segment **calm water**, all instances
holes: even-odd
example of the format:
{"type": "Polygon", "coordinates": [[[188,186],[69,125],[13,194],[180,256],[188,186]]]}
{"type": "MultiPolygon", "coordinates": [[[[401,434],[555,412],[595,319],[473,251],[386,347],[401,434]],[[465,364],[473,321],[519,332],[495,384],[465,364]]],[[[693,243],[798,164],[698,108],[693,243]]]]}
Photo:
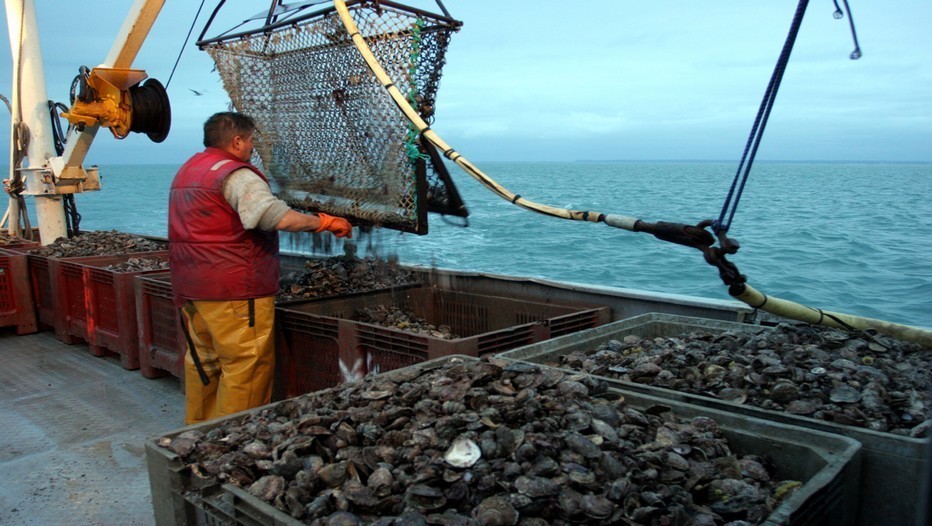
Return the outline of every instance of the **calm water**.
{"type": "MultiPolygon", "coordinates": [[[[932,328],[932,201],[932,164],[756,163],[730,232],[743,245],[732,259],[759,291],[821,308],[932,328]]],[[[374,236],[379,253],[398,253],[401,262],[724,299],[730,299],[714,268],[705,264],[699,251],[662,242],[646,234],[636,234],[597,224],[552,219],[520,209],[498,198],[454,166],[450,169],[471,213],[468,228],[449,224],[431,215],[430,234],[424,237],[384,230],[374,236]]],[[[689,162],[617,162],[613,163],[477,163],[482,170],[515,193],[544,204],[636,216],[646,220],[694,223],[707,218],[716,218],[736,167],[735,163],[689,162]]],[[[76,197],[84,230],[110,229],[152,235],[166,235],[168,188],[177,166],[170,165],[102,166],[103,190],[76,197]]]]}

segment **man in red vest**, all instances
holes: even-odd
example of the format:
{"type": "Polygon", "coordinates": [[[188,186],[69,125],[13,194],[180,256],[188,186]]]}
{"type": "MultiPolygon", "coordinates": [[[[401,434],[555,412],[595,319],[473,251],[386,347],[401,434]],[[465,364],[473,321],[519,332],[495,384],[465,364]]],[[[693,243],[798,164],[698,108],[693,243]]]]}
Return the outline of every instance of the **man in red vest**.
{"type": "Polygon", "coordinates": [[[189,349],[185,358],[186,424],[192,424],[270,403],[274,365],[274,296],[278,290],[280,269],[277,231],[303,232],[331,232],[338,237],[352,237],[352,225],[345,219],[324,214],[306,214],[295,211],[274,196],[264,175],[250,163],[256,124],[249,116],[224,111],[211,116],[204,125],[204,151],[195,155],[180,168],[171,186],[169,205],[170,266],[175,304],[181,310],[189,349]]]}

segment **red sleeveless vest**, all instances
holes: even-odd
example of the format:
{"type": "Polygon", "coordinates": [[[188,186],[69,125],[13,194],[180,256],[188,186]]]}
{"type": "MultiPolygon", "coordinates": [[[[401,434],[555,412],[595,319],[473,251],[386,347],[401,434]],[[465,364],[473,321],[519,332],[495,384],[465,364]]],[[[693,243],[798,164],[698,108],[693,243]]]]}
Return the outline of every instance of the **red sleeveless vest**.
{"type": "Polygon", "coordinates": [[[278,290],[279,280],[278,235],[275,231],[269,232],[244,228],[237,213],[223,196],[223,185],[227,175],[240,168],[250,168],[268,184],[267,180],[258,169],[221,149],[209,148],[194,156],[184,164],[176,175],[171,186],[169,204],[169,257],[173,291],[176,305],[181,306],[187,300],[234,300],[273,296],[278,290]]]}

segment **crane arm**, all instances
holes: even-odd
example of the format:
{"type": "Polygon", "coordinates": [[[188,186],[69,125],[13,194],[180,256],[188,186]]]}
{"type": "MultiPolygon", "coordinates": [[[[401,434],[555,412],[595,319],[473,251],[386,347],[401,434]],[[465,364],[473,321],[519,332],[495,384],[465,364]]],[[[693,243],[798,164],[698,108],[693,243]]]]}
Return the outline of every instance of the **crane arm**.
{"type": "MultiPolygon", "coordinates": [[[[136,0],[126,18],[118,34],[110,51],[101,66],[105,68],[123,69],[130,68],[164,4],[164,0],[136,0]]],[[[85,180],[87,176],[82,164],[101,125],[96,123],[85,127],[80,131],[74,128],[67,138],[65,151],[61,158],[57,158],[51,161],[54,175],[61,180],[85,180]]]]}

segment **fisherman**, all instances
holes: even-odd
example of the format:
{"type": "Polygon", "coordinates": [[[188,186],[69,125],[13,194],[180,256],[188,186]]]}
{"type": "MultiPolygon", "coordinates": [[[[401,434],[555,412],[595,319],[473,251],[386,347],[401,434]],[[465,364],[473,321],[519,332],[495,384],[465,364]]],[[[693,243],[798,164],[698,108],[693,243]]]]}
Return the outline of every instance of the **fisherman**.
{"type": "Polygon", "coordinates": [[[352,237],[352,226],[346,219],[321,213],[305,214],[296,211],[274,196],[264,175],[250,162],[256,125],[251,117],[235,112],[220,112],[210,117],[204,125],[204,151],[195,155],[180,168],[171,185],[169,207],[170,268],[175,305],[180,309],[189,351],[185,358],[186,424],[193,424],[270,403],[274,365],[274,298],[279,286],[279,248],[277,231],[302,232],[330,232],[339,237],[352,237]]]}

